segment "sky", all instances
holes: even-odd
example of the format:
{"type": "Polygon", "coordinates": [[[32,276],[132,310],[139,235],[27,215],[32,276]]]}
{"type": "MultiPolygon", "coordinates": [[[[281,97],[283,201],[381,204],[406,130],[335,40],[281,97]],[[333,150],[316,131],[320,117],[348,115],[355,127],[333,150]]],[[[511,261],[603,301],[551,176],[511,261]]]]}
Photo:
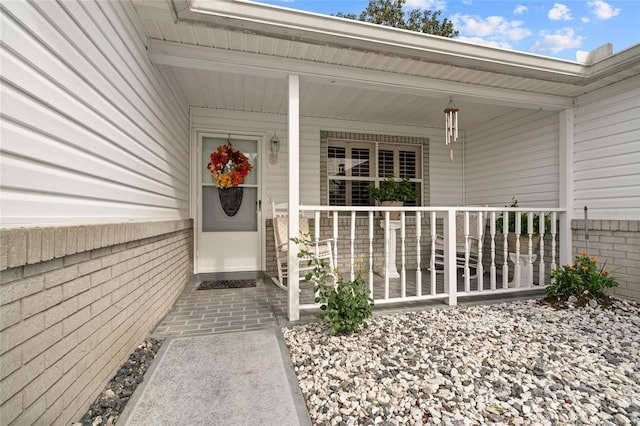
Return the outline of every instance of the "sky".
{"type": "MultiPolygon", "coordinates": [[[[460,33],[456,39],[486,45],[573,61],[577,60],[577,52],[589,52],[607,43],[612,43],[614,54],[640,42],[640,0],[606,1],[601,0],[537,1],[497,0],[406,0],[405,9],[418,9],[442,10],[441,18],[449,18],[460,33]]],[[[359,14],[368,6],[369,0],[255,0],[260,2],[300,10],[330,15],[338,12],[359,14]]]]}

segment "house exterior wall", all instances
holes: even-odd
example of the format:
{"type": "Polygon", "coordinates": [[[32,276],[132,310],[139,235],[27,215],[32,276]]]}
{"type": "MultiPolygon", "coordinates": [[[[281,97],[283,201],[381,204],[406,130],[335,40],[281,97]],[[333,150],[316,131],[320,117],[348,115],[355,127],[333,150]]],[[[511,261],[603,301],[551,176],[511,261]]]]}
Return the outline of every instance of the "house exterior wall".
{"type": "Polygon", "coordinates": [[[573,180],[574,186],[573,204],[575,218],[582,218],[584,205],[588,207],[589,218],[608,220],[640,219],[640,75],[581,97],[576,99],[575,120],[573,180]]]}
{"type": "Polygon", "coordinates": [[[518,199],[520,206],[534,206],[557,207],[559,203],[559,170],[558,153],[559,123],[558,113],[545,111],[525,110],[523,109],[465,132],[465,205],[487,205],[496,207],[509,206],[514,196],[518,199]],[[496,167],[486,167],[493,163],[496,167]]]}
{"type": "Polygon", "coordinates": [[[79,418],[120,365],[166,313],[188,280],[192,267],[192,226],[189,217],[189,127],[187,102],[169,77],[147,59],[146,37],[130,2],[67,1],[63,2],[3,2],[1,18],[2,35],[0,92],[2,104],[0,162],[0,408],[2,424],[67,424],[79,418]]]}
{"type": "Polygon", "coordinates": [[[0,245],[3,249],[0,267],[0,398],[1,425],[47,424],[67,425],[80,419],[89,406],[133,350],[144,340],[172,306],[187,282],[192,268],[192,225],[190,219],[176,221],[4,229],[0,230],[0,245]]]}
{"type": "Polygon", "coordinates": [[[35,224],[90,223],[148,220],[187,219],[189,194],[188,109],[186,101],[148,58],[145,45],[147,41],[129,2],[66,1],[62,2],[7,2],[2,4],[2,102],[0,163],[2,183],[0,187],[1,207],[0,221],[3,226],[31,226],[35,224]]]}
{"type": "Polygon", "coordinates": [[[574,191],[573,197],[574,217],[573,251],[575,255],[587,248],[585,234],[584,207],[588,206],[589,254],[597,257],[600,264],[606,262],[607,268],[614,272],[619,285],[613,292],[617,295],[640,300],[640,118],[640,77],[636,76],[622,82],[580,97],[576,101],[574,147],[573,179],[574,191]]]}
{"type": "MultiPolygon", "coordinates": [[[[287,117],[270,114],[218,110],[206,108],[191,108],[191,128],[237,133],[247,132],[263,135],[266,142],[275,132],[282,142],[277,165],[269,164],[269,148],[266,143],[262,151],[265,174],[263,178],[264,191],[263,210],[265,220],[271,216],[269,208],[271,202],[287,202],[288,180],[287,117]]],[[[300,124],[300,199],[302,204],[315,205],[320,203],[322,182],[320,161],[321,155],[321,132],[328,130],[345,134],[374,134],[424,138],[429,138],[429,147],[426,152],[431,153],[432,137],[444,144],[443,138],[438,129],[429,129],[405,126],[382,125],[382,124],[319,119],[302,117],[300,124]]],[[[441,160],[432,160],[429,153],[429,164],[424,167],[428,171],[432,161],[448,161],[448,153],[440,150],[441,160]]],[[[432,187],[438,183],[425,183],[425,200],[432,197],[432,187]]],[[[443,194],[447,190],[437,189],[438,193],[443,194]]],[[[445,205],[439,197],[440,205],[445,205]]]]}

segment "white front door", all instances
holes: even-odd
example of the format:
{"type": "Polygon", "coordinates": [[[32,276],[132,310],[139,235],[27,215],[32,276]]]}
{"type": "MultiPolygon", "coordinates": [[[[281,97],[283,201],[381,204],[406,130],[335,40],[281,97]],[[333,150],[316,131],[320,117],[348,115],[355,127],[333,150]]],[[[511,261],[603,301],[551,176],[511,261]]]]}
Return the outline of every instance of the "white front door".
{"type": "Polygon", "coordinates": [[[198,133],[198,171],[198,181],[196,209],[196,253],[194,265],[196,273],[257,271],[261,270],[261,256],[260,183],[259,143],[260,137],[254,136],[211,134],[213,133],[198,133]],[[222,190],[216,187],[210,172],[207,167],[211,153],[216,151],[218,147],[229,143],[247,156],[252,164],[253,169],[239,187],[240,191],[222,190]],[[233,203],[240,203],[237,213],[233,207],[233,203]],[[240,202],[238,196],[242,197],[240,202]]]}

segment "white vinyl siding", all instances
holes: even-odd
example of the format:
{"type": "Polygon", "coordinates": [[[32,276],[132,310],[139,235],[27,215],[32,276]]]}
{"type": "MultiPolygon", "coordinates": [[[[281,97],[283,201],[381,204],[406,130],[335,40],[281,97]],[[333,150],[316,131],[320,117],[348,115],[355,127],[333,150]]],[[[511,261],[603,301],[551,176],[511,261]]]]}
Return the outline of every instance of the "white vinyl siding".
{"type": "Polygon", "coordinates": [[[574,204],[576,217],[581,217],[585,205],[589,208],[589,217],[596,219],[612,219],[619,220],[640,218],[640,77],[637,76],[621,83],[578,98],[575,115],[574,160],[574,204]]]}
{"type": "Polygon", "coordinates": [[[188,106],[184,97],[148,59],[145,46],[146,40],[131,5],[125,2],[66,1],[62,2],[2,2],[1,20],[3,47],[1,54],[2,145],[0,149],[1,173],[2,222],[4,226],[107,222],[133,220],[188,219],[189,189],[188,106]]]}
{"type": "MultiPolygon", "coordinates": [[[[264,217],[271,217],[266,206],[272,202],[286,202],[289,182],[287,175],[288,148],[287,117],[282,115],[222,110],[193,107],[191,111],[191,126],[195,129],[205,129],[220,132],[263,134],[265,142],[275,133],[281,140],[278,164],[269,164],[269,146],[264,146],[262,151],[265,173],[263,177],[263,193],[267,198],[262,200],[264,217]]],[[[309,118],[302,117],[300,123],[300,203],[307,205],[320,205],[320,131],[325,130],[359,133],[372,133],[419,137],[427,137],[431,134],[441,133],[436,129],[425,129],[413,127],[309,118]]],[[[428,191],[429,183],[425,177],[424,185],[428,191]]]]}
{"type": "Polygon", "coordinates": [[[559,202],[559,163],[558,159],[559,145],[559,114],[554,112],[523,110],[519,110],[465,132],[465,205],[478,205],[501,206],[510,205],[513,197],[517,198],[521,206],[533,205],[540,206],[557,207],[559,202]]]}
{"type": "Polygon", "coordinates": [[[429,150],[429,168],[430,206],[460,206],[464,205],[463,191],[463,155],[462,151],[463,135],[449,146],[445,145],[445,135],[444,128],[437,130],[436,134],[430,137],[429,150]],[[454,148],[454,161],[450,161],[450,148],[454,148]]]}

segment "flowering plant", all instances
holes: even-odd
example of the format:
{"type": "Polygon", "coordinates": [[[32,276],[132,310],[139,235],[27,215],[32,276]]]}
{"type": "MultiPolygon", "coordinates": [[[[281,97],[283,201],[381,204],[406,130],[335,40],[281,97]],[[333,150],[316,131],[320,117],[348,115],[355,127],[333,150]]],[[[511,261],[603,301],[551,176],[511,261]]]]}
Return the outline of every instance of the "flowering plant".
{"type": "Polygon", "coordinates": [[[552,284],[546,290],[547,297],[559,295],[569,296],[573,295],[577,296],[588,293],[594,296],[604,292],[605,289],[618,286],[613,273],[603,267],[598,270],[597,263],[597,258],[593,256],[589,257],[585,250],[579,254],[571,265],[567,264],[560,268],[555,269],[551,272],[552,284]]]}
{"type": "Polygon", "coordinates": [[[252,165],[246,155],[234,147],[230,145],[220,145],[210,156],[210,161],[207,167],[210,171],[213,179],[218,188],[227,188],[239,186],[244,180],[252,169],[252,165]]]}

